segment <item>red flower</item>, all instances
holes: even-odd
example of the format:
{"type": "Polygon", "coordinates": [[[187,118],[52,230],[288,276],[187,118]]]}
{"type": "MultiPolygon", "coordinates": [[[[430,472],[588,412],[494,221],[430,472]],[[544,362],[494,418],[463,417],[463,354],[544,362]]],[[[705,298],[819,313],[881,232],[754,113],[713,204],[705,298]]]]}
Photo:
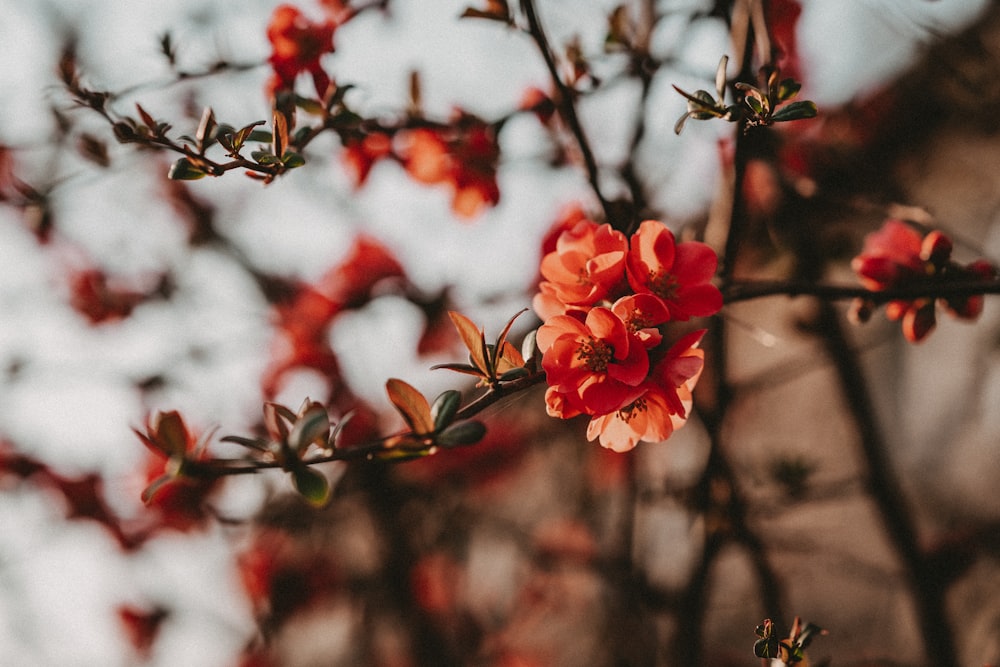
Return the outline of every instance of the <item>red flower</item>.
{"type": "Polygon", "coordinates": [[[460,112],[449,126],[437,128],[419,128],[400,134],[399,155],[408,173],[417,181],[429,184],[448,183],[453,190],[452,210],[459,216],[469,218],[479,214],[484,207],[495,205],[499,200],[500,193],[496,181],[496,171],[499,158],[499,149],[493,127],[473,116],[460,112]]]}
{"type": "Polygon", "coordinates": [[[538,348],[543,354],[542,362],[550,389],[546,396],[550,414],[566,418],[571,413],[602,414],[616,409],[641,395],[642,390],[638,388],[645,378],[649,368],[649,359],[645,348],[640,341],[630,334],[624,322],[608,308],[595,307],[587,314],[585,322],[567,315],[555,316],[540,327],[537,333],[538,348]]]}
{"type": "Polygon", "coordinates": [[[358,139],[345,141],[342,157],[352,176],[356,187],[362,186],[366,181],[371,170],[376,163],[392,154],[392,140],[389,135],[379,132],[375,132],[358,139]]]}
{"type": "Polygon", "coordinates": [[[625,262],[628,249],[628,242],[624,235],[607,224],[600,225],[588,220],[582,220],[559,235],[555,250],[544,256],[541,262],[541,272],[545,281],[540,284],[540,292],[535,301],[536,312],[544,319],[566,311],[565,306],[584,308],[591,306],[607,296],[624,282],[625,262]]]}
{"type": "Polygon", "coordinates": [[[273,396],[279,391],[281,379],[292,368],[311,368],[318,371],[335,384],[340,379],[339,366],[329,341],[329,330],[336,316],[346,308],[356,308],[364,305],[370,300],[374,287],[383,280],[404,276],[403,267],[387,249],[374,239],[362,235],[357,238],[344,260],[325,274],[315,286],[303,285],[288,303],[280,304],[275,308],[278,334],[271,356],[271,362],[262,382],[266,396],[273,396]]]}
{"type": "Polygon", "coordinates": [[[658,346],[663,338],[657,326],[670,320],[670,314],[665,304],[658,298],[651,294],[625,295],[612,305],[612,311],[625,323],[628,330],[640,340],[647,349],[658,346]]]}
{"type": "Polygon", "coordinates": [[[627,404],[606,414],[595,416],[588,426],[588,440],[599,439],[601,446],[620,452],[631,450],[639,441],[656,442],[666,439],[686,422],[692,402],[692,392],[703,368],[704,351],[696,348],[705,331],[701,330],[685,336],[672,346],[664,359],[656,366],[643,386],[645,392],[627,404]]]}
{"type": "Polygon", "coordinates": [[[114,286],[102,270],[94,268],[74,272],[70,278],[70,306],[79,313],[85,316],[90,324],[99,324],[121,320],[129,316],[135,307],[149,298],[148,294],[114,286]]]}
{"type": "Polygon", "coordinates": [[[627,262],[627,280],[637,294],[650,293],[660,298],[668,308],[672,319],[685,321],[692,317],[712,315],[720,310],[722,305],[721,293],[711,282],[717,267],[717,258],[714,251],[706,244],[698,242],[688,242],[677,244],[671,231],[658,221],[647,220],[642,222],[638,230],[631,238],[627,262]]]}
{"type": "Polygon", "coordinates": [[[151,651],[163,622],[168,617],[169,613],[166,609],[157,606],[150,609],[142,609],[129,605],[122,605],[117,610],[119,619],[131,644],[144,659],[149,657],[151,651]]]}
{"type": "Polygon", "coordinates": [[[337,24],[330,20],[319,23],[311,22],[298,8],[285,4],[276,8],[267,29],[267,36],[272,45],[272,53],[269,60],[274,71],[274,78],[271,84],[271,93],[281,90],[293,91],[296,78],[300,73],[307,72],[312,76],[317,94],[321,99],[325,96],[330,83],[330,77],[322,68],[320,60],[323,55],[334,51],[333,34],[337,24]]]}
{"type": "MultiPolygon", "coordinates": [[[[881,229],[866,236],[862,253],[853,259],[852,267],[865,287],[875,292],[910,285],[926,284],[932,287],[954,281],[993,280],[997,274],[994,266],[982,259],[965,267],[951,260],[952,242],[948,236],[936,229],[923,238],[919,231],[899,220],[889,219],[881,229]]],[[[936,300],[931,297],[891,300],[886,307],[886,315],[891,320],[901,320],[904,336],[911,342],[921,342],[936,326],[936,300]]],[[[985,298],[981,294],[940,299],[954,316],[964,319],[975,319],[982,311],[985,298]]],[[[859,299],[854,306],[854,315],[868,315],[873,308],[872,304],[859,299]]]]}

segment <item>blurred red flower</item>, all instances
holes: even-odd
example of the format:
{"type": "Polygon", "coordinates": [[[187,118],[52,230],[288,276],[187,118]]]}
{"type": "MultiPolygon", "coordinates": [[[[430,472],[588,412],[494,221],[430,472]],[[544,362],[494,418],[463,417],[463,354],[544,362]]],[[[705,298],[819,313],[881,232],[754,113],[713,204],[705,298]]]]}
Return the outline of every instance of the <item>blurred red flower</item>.
{"type": "MultiPolygon", "coordinates": [[[[983,259],[964,266],[951,260],[953,244],[950,238],[940,231],[934,230],[924,236],[916,229],[900,220],[890,219],[878,231],[868,234],[861,253],[852,260],[852,267],[861,282],[868,290],[881,291],[899,287],[926,284],[931,287],[953,281],[992,280],[997,276],[995,267],[983,259]]],[[[912,299],[898,299],[890,301],[886,307],[886,316],[891,320],[901,320],[903,335],[911,342],[920,342],[936,327],[936,299],[931,296],[912,299]]],[[[979,316],[984,306],[983,294],[947,297],[940,300],[955,317],[972,320],[979,316]]],[[[874,307],[863,300],[855,301],[854,314],[864,320],[874,307]]]]}
{"type": "Polygon", "coordinates": [[[273,48],[269,60],[274,72],[270,87],[270,93],[294,90],[295,81],[299,74],[304,72],[311,75],[318,97],[325,97],[331,79],[323,69],[320,60],[323,55],[334,51],[333,34],[338,24],[329,19],[319,22],[310,21],[297,7],[285,4],[277,7],[271,17],[267,30],[267,36],[273,48]]]}

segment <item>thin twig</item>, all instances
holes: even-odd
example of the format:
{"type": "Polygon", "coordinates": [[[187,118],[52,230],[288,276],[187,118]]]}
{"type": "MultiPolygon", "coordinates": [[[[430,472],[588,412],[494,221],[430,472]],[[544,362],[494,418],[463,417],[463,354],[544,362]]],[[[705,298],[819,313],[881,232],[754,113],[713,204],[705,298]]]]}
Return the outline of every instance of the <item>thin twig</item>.
{"type": "Polygon", "coordinates": [[[583,160],[591,187],[600,202],[607,221],[614,226],[615,222],[613,208],[603,195],[600,187],[598,165],[576,112],[574,101],[576,94],[563,80],[559,72],[550,44],[539,19],[533,0],[521,0],[521,7],[528,21],[529,33],[541,53],[552,80],[558,92],[557,107],[561,116],[574,137],[583,160]]]}

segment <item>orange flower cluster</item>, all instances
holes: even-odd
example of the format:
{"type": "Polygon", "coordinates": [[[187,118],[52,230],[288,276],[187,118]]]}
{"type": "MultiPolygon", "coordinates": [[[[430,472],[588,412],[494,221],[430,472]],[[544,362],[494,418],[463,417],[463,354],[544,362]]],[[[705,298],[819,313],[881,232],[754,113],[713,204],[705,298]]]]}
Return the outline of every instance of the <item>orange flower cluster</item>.
{"type": "Polygon", "coordinates": [[[296,7],[285,4],[275,9],[267,29],[267,36],[273,48],[269,61],[275,74],[268,86],[271,93],[294,90],[295,79],[303,72],[311,75],[318,97],[324,99],[331,80],[319,61],[323,55],[334,51],[333,34],[338,24],[332,17],[319,22],[313,22],[296,7]]]}
{"type": "MultiPolygon", "coordinates": [[[[852,260],[852,267],[865,287],[871,290],[880,291],[900,287],[921,285],[939,286],[958,281],[989,281],[996,278],[997,269],[986,260],[977,260],[965,266],[951,260],[953,244],[950,238],[937,229],[924,236],[905,222],[890,219],[878,231],[868,235],[861,254],[852,260]]],[[[936,302],[940,301],[953,316],[968,320],[975,320],[983,310],[984,298],[982,293],[938,299],[930,297],[893,300],[886,306],[886,316],[892,320],[902,320],[903,335],[911,342],[921,342],[936,326],[936,302]]],[[[857,319],[866,321],[875,307],[870,301],[856,300],[851,314],[857,319]]]]}
{"type": "Polygon", "coordinates": [[[472,218],[499,201],[500,194],[496,179],[497,165],[500,153],[494,128],[482,120],[458,110],[451,122],[443,126],[428,126],[398,130],[392,136],[385,132],[374,132],[359,138],[345,142],[343,158],[353,176],[357,187],[363,185],[375,163],[386,158],[393,158],[401,163],[411,178],[421,183],[432,185],[446,184],[453,190],[452,211],[464,218],[472,218]]]}
{"type": "Polygon", "coordinates": [[[671,231],[658,221],[645,220],[630,239],[610,226],[581,218],[559,234],[554,247],[541,261],[542,282],[532,305],[544,322],[536,334],[547,381],[546,404],[549,415],[565,419],[582,414],[591,416],[587,438],[616,451],[630,451],[640,441],[663,441],[686,422],[692,401],[691,393],[703,369],[704,352],[697,347],[705,330],[693,331],[672,342],[664,336],[663,326],[671,321],[683,321],[719,312],[723,296],[711,282],[717,266],[717,256],[709,246],[698,242],[677,243],[671,231]]]}

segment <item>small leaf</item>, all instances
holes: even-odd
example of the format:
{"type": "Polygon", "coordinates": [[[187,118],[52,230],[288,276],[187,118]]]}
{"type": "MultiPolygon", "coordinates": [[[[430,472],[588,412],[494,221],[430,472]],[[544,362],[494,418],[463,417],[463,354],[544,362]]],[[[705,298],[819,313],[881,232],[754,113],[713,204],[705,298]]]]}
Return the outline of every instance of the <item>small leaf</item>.
{"type": "Polygon", "coordinates": [[[268,442],[260,438],[251,438],[232,435],[220,437],[220,442],[231,442],[242,446],[260,451],[268,451],[268,442]]]}
{"type": "Polygon", "coordinates": [[[162,451],[172,456],[182,456],[187,450],[189,436],[182,418],[177,411],[171,411],[164,413],[157,413],[152,424],[151,433],[156,439],[156,444],[161,446],[162,451]]]}
{"type": "Polygon", "coordinates": [[[213,110],[209,107],[206,107],[201,118],[199,125],[196,132],[196,139],[199,150],[202,154],[213,136],[214,131],[216,127],[216,123],[213,110]]]}
{"type": "Polygon", "coordinates": [[[688,112],[681,116],[678,120],[674,127],[674,131],[677,135],[681,134],[686,121],[694,115],[692,112],[688,112]]]}
{"type": "Polygon", "coordinates": [[[299,167],[305,164],[305,159],[298,153],[289,151],[284,154],[281,160],[285,167],[290,169],[299,167]]]}
{"type": "Polygon", "coordinates": [[[142,107],[137,103],[136,108],[144,124],[151,128],[156,126],[157,124],[154,118],[142,107]]]}
{"type": "Polygon", "coordinates": [[[197,180],[203,178],[206,174],[205,170],[192,162],[187,158],[181,158],[172,164],[167,177],[172,180],[197,180]]]}
{"type": "Polygon", "coordinates": [[[297,417],[293,412],[283,405],[271,402],[265,402],[263,408],[264,424],[269,435],[273,440],[281,442],[287,441],[289,430],[289,424],[294,423],[297,417]]]}
{"type": "Polygon", "coordinates": [[[525,362],[520,352],[510,343],[504,340],[500,355],[495,365],[497,374],[504,375],[513,370],[524,368],[525,362]]]}
{"type": "Polygon", "coordinates": [[[425,397],[416,389],[404,381],[396,378],[391,378],[386,383],[386,390],[389,398],[403,417],[409,427],[415,434],[424,435],[434,433],[434,425],[430,411],[430,407],[425,397]]]}
{"type": "Polygon", "coordinates": [[[450,425],[461,403],[461,393],[455,390],[447,390],[438,396],[431,407],[430,414],[434,424],[434,432],[439,431],[450,425]]]}
{"type": "Polygon", "coordinates": [[[295,452],[302,452],[311,444],[316,444],[321,447],[326,447],[330,429],[329,413],[320,403],[313,403],[295,422],[288,436],[288,444],[295,452]]]}
{"type": "Polygon", "coordinates": [[[779,122],[789,121],[812,118],[816,116],[818,112],[816,105],[810,101],[798,101],[789,104],[776,111],[772,118],[774,121],[779,122]]]}
{"type": "Polygon", "coordinates": [[[745,102],[758,117],[764,114],[765,106],[762,99],[759,94],[753,94],[753,91],[745,97],[745,102]]]}
{"type": "Polygon", "coordinates": [[[474,420],[457,423],[449,427],[442,432],[435,438],[435,442],[441,446],[446,448],[462,446],[474,444],[482,439],[486,433],[487,429],[483,423],[474,420]]]}
{"type": "Polygon", "coordinates": [[[264,165],[276,164],[281,161],[277,157],[268,151],[253,151],[250,156],[258,163],[264,165]]]}
{"type": "Polygon", "coordinates": [[[500,359],[494,365],[498,372],[504,372],[507,368],[501,368],[501,361],[505,361],[509,364],[517,366],[524,366],[524,361],[520,354],[514,349],[508,350],[511,346],[506,341],[507,337],[514,322],[519,316],[529,309],[524,308],[509,319],[502,331],[498,336],[494,348],[494,352],[498,349],[501,353],[500,359]]]}
{"type": "Polygon", "coordinates": [[[515,380],[529,375],[528,369],[524,367],[517,367],[504,372],[498,377],[498,381],[505,382],[515,380]]]}
{"type": "MultiPolygon", "coordinates": [[[[270,131],[266,130],[251,130],[249,134],[246,138],[247,141],[255,142],[268,143],[272,142],[272,135],[270,131]]],[[[253,124],[255,126],[264,124],[264,121],[259,121],[253,124]]]]}
{"type": "Polygon", "coordinates": [[[801,88],[801,84],[790,78],[786,78],[779,83],[777,90],[777,96],[780,101],[787,101],[797,95],[801,88]]]}
{"type": "Polygon", "coordinates": [[[449,311],[449,315],[465,345],[470,353],[470,359],[475,367],[479,369],[482,375],[487,378],[490,374],[490,368],[487,361],[486,346],[483,332],[467,317],[455,311],[449,311]]]}
{"type": "Polygon", "coordinates": [[[158,477],[145,487],[141,494],[141,499],[144,504],[149,504],[153,498],[163,487],[174,479],[174,475],[169,474],[165,474],[158,477]]]}
{"type": "Polygon", "coordinates": [[[728,62],[728,55],[723,55],[717,68],[715,83],[719,101],[720,103],[724,98],[726,83],[726,74],[728,62]]]}
{"type": "Polygon", "coordinates": [[[330,485],[325,476],[319,472],[305,465],[298,465],[291,472],[293,483],[296,489],[309,504],[318,507],[325,505],[330,497],[330,485]]]}
{"type": "Polygon", "coordinates": [[[510,11],[506,0],[489,0],[486,10],[481,10],[473,8],[466,8],[459,18],[478,18],[498,21],[506,23],[511,23],[510,11]]]}
{"type": "Polygon", "coordinates": [[[482,377],[481,371],[470,364],[452,363],[445,363],[443,364],[438,364],[431,366],[431,370],[444,369],[450,370],[461,373],[471,375],[478,377],[482,377]]]}
{"type": "Polygon", "coordinates": [[[535,359],[537,352],[537,342],[536,340],[537,330],[532,330],[522,339],[521,352],[522,357],[526,362],[531,362],[535,359]]]}

